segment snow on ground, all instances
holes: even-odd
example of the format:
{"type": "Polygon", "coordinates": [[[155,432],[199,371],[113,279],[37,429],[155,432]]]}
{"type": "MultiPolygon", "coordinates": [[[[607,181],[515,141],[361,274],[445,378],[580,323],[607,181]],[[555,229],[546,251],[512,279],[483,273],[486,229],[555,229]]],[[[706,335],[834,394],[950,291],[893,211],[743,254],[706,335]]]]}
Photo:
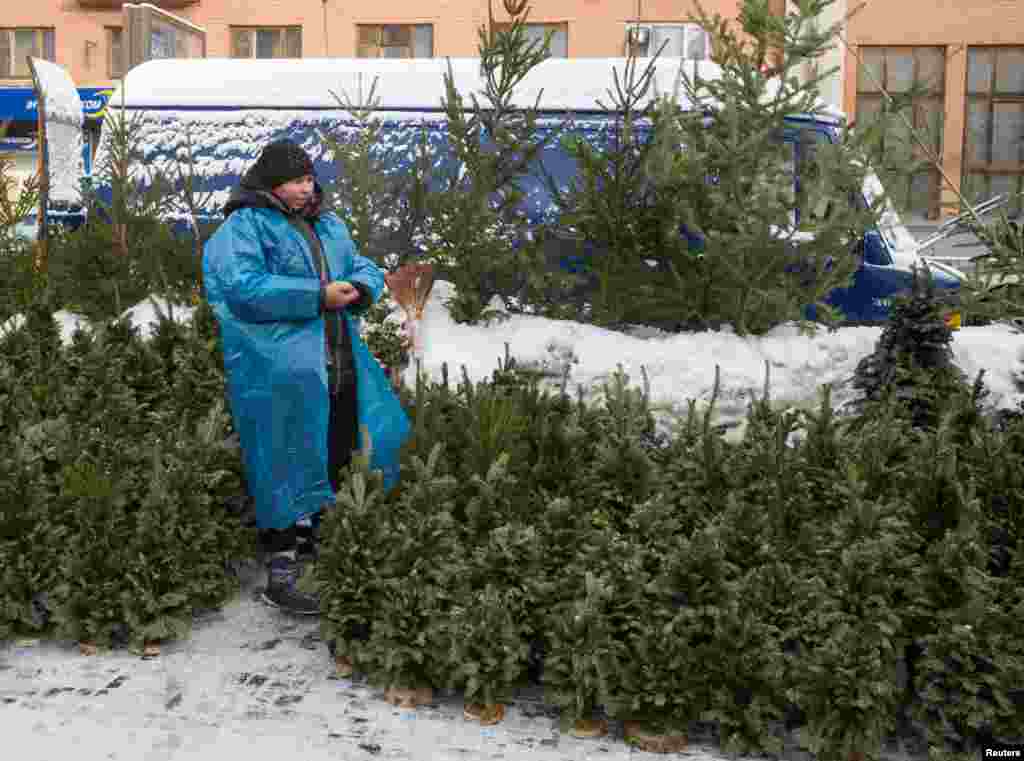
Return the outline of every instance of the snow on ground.
{"type": "MultiPolygon", "coordinates": [[[[223,758],[245,758],[254,761],[364,759],[435,761],[525,760],[538,761],[574,761],[596,755],[605,761],[655,761],[663,756],[634,752],[622,741],[618,726],[608,738],[581,741],[560,733],[557,714],[541,702],[537,690],[522,691],[501,725],[486,729],[462,720],[462,700],[452,692],[437,692],[433,703],[410,712],[386,705],[381,691],[361,681],[334,679],[326,647],[319,639],[316,619],[293,619],[256,602],[256,592],[265,579],[254,566],[243,570],[242,594],[219,611],[200,617],[189,639],[166,644],[158,659],[142,659],[124,651],[104,652],[95,657],[80,656],[74,643],[23,641],[0,646],[0,733],[18,761],[136,761],[217,761],[223,758]]],[[[726,761],[702,736],[695,736],[688,757],[693,761],[726,761]]]]}
{"type": "MultiPolygon", "coordinates": [[[[380,691],[361,682],[334,679],[326,647],[319,641],[317,620],[291,619],[255,601],[265,577],[258,566],[243,568],[241,594],[222,610],[199,617],[191,638],[166,644],[159,659],[144,660],[123,651],[83,657],[72,642],[15,642],[0,644],[0,733],[21,761],[149,759],[206,761],[241,756],[258,761],[380,758],[432,761],[494,759],[642,761],[663,758],[634,751],[624,744],[617,724],[608,738],[580,741],[560,732],[558,718],[534,690],[520,693],[503,724],[487,729],[463,721],[458,695],[440,692],[432,705],[405,712],[386,705],[380,691]]],[[[872,350],[881,328],[853,328],[801,337],[794,326],[782,326],[762,338],[740,338],[728,332],[676,335],[639,331],[625,335],[577,323],[517,315],[487,327],[455,326],[441,301],[452,293],[450,284],[438,282],[425,313],[425,371],[438,379],[445,361],[455,381],[463,364],[474,381],[490,377],[507,342],[517,360],[556,370],[569,361],[570,382],[593,390],[622,364],[636,386],[643,366],[650,376],[652,401],[663,408],[685,407],[686,398],[709,399],[716,365],[722,366],[722,421],[741,419],[751,390],[761,393],[765,362],[770,363],[773,398],[794,404],[813,399],[821,383],[839,383],[836,403],[853,397],[848,382],[859,359],[872,350]]],[[[1012,408],[1019,397],[1011,384],[1024,339],[1006,327],[965,328],[953,335],[956,362],[970,377],[984,367],[995,405],[1012,408]]],[[[726,761],[710,739],[696,734],[687,757],[694,761],[726,761]]],[[[155,304],[148,299],[125,312],[145,335],[157,320],[155,304]]],[[[74,315],[58,313],[65,341],[83,321],[74,315]]],[[[882,753],[884,761],[909,758],[902,749],[882,753]]],[[[189,319],[192,309],[177,307],[174,319],[189,319]]],[[[19,328],[17,317],[0,326],[0,331],[19,328]]],[[[806,758],[791,748],[784,758],[806,758]]]]}

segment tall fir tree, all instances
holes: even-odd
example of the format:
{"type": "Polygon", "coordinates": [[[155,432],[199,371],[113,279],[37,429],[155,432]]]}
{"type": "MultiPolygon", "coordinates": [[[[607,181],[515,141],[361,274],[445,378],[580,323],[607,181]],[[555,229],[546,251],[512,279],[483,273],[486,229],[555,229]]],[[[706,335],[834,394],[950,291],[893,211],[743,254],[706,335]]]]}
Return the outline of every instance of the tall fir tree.
{"type": "Polygon", "coordinates": [[[430,222],[427,232],[434,245],[428,253],[445,277],[456,285],[456,294],[448,305],[457,322],[474,322],[487,316],[490,299],[519,271],[534,249],[521,205],[524,198],[524,180],[532,173],[544,149],[558,140],[559,130],[541,126],[538,113],[540,99],[530,107],[520,109],[515,102],[515,91],[532,69],[549,56],[550,35],[542,41],[526,39],[526,26],[529,10],[525,0],[502,0],[511,22],[506,28],[495,24],[491,10],[489,26],[479,29],[479,52],[484,91],[469,94],[470,106],[465,105],[450,68],[445,77],[446,94],[442,100],[447,119],[447,143],[451,159],[439,167],[425,202],[430,222]]]}
{"type": "Polygon", "coordinates": [[[628,60],[622,78],[616,77],[611,109],[618,114],[618,140],[603,148],[576,142],[573,147],[581,169],[579,180],[558,200],[562,224],[584,240],[599,282],[593,311],[604,322],[730,322],[739,334],[760,333],[783,321],[804,319],[806,306],[815,305],[817,316],[827,321],[840,316],[823,301],[832,289],[850,285],[858,263],[854,243],[876,223],[887,199],[863,202],[862,188],[880,135],[877,129],[851,130],[840,120],[837,143],[828,142],[823,132],[802,127],[787,116],[822,116],[827,109],[817,96],[820,84],[832,71],[805,77],[806,64],[818,62],[837,34],[838,26],[817,32],[814,23],[835,0],[800,0],[786,17],[773,15],[766,0],[743,0],[737,20],[728,20],[699,6],[693,19],[711,34],[715,76],[702,76],[702,66],[681,65],[676,93],[654,93],[647,70],[638,76],[636,60],[628,60]],[[650,131],[637,129],[641,121],[649,121],[650,131]]]}

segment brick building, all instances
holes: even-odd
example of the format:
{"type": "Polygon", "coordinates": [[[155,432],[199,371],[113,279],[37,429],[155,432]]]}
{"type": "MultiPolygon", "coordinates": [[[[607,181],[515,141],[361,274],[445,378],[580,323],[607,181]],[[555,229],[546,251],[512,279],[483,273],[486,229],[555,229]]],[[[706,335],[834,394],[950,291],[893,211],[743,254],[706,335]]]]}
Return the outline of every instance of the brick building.
{"type": "MultiPolygon", "coordinates": [[[[0,13],[0,121],[14,119],[12,136],[26,144],[32,139],[25,90],[31,86],[25,62],[27,54],[48,58],[67,68],[82,91],[95,133],[105,96],[128,66],[142,58],[205,55],[209,57],[389,57],[474,56],[477,48],[477,31],[487,20],[487,0],[440,0],[430,3],[395,0],[356,3],[339,0],[155,0],[148,6],[134,6],[119,0],[36,0],[30,4],[7,1],[0,13]],[[155,6],[180,20],[147,9],[155,6]]],[[[871,0],[839,0],[819,22],[823,28],[845,20],[845,39],[822,64],[827,69],[838,68],[838,74],[823,84],[822,96],[855,118],[864,118],[883,106],[878,83],[897,93],[916,80],[925,83],[929,92],[915,104],[913,119],[942,158],[944,174],[972,197],[1024,190],[1024,4],[1017,0],[871,0]]],[[[622,56],[631,44],[641,53],[668,43],[665,53],[694,59],[708,56],[707,35],[688,21],[694,0],[532,0],[530,33],[554,32],[552,55],[579,57],[622,56]]],[[[926,171],[905,188],[895,190],[917,214],[933,217],[956,206],[956,193],[942,187],[939,171],[926,171]]],[[[735,18],[740,0],[704,0],[704,8],[735,18]]],[[[774,11],[783,13],[787,0],[770,0],[774,11]]],[[[505,20],[500,0],[495,0],[496,17],[505,20]]],[[[13,144],[0,141],[0,152],[13,144]]]]}

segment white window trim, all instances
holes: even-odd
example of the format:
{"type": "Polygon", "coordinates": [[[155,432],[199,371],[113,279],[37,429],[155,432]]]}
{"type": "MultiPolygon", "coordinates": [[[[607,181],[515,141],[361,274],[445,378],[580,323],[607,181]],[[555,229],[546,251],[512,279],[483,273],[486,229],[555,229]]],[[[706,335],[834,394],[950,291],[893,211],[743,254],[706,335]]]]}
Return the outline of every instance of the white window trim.
{"type": "MultiPolygon", "coordinates": [[[[630,31],[636,27],[659,28],[682,28],[686,30],[683,40],[683,60],[689,60],[686,55],[689,49],[690,29],[700,29],[704,37],[704,43],[705,57],[699,60],[710,60],[711,42],[709,33],[697,24],[685,22],[627,22],[625,26],[625,38],[628,43],[630,31]]],[[[652,56],[658,51],[650,49],[650,42],[648,42],[647,56],[652,56]]]]}

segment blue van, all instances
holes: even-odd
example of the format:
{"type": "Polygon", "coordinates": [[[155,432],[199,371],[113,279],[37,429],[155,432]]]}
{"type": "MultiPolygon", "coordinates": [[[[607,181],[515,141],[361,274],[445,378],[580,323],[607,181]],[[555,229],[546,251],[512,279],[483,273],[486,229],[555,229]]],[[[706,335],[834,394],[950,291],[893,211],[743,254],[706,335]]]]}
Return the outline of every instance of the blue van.
{"type": "MultiPolygon", "coordinates": [[[[286,136],[304,145],[313,157],[320,177],[330,182],[336,171],[317,132],[355,133],[357,121],[339,105],[334,93],[358,100],[376,80],[376,116],[383,124],[380,152],[395,172],[405,172],[425,134],[435,163],[452,159],[445,146],[444,77],[450,63],[456,86],[464,98],[483,89],[478,59],[309,59],[279,60],[190,59],[149,61],[131,70],[108,102],[108,116],[135,119],[144,167],[168,171],[191,152],[206,221],[216,221],[232,187],[267,142],[286,136]]],[[[626,59],[551,59],[533,69],[518,88],[515,106],[531,107],[540,100],[541,125],[566,125],[589,141],[601,140],[614,124],[614,115],[600,107],[613,83],[613,67],[622,73],[626,59]]],[[[825,301],[841,308],[849,321],[878,322],[888,318],[892,297],[910,286],[913,267],[923,264],[916,241],[890,207],[879,226],[858,243],[862,261],[851,287],[833,291],[825,301]]],[[[838,142],[843,114],[826,110],[814,117],[793,115],[786,140],[794,146],[794,167],[800,167],[800,152],[819,141],[838,142]]],[[[667,58],[656,61],[653,94],[675,92],[682,70],[708,80],[718,69],[713,63],[667,58]]],[[[554,211],[545,183],[539,178],[525,181],[527,216],[537,222],[554,211]]],[[[559,144],[552,144],[541,157],[545,170],[557,179],[571,177],[576,171],[575,162],[559,144]]],[[[957,289],[965,276],[951,267],[929,261],[938,288],[957,289]]],[[[865,203],[882,194],[882,184],[872,175],[862,191],[865,203]]],[[[102,136],[96,162],[103,162],[107,139],[102,136]]],[[[195,224],[183,210],[176,215],[179,223],[195,224]]]]}

